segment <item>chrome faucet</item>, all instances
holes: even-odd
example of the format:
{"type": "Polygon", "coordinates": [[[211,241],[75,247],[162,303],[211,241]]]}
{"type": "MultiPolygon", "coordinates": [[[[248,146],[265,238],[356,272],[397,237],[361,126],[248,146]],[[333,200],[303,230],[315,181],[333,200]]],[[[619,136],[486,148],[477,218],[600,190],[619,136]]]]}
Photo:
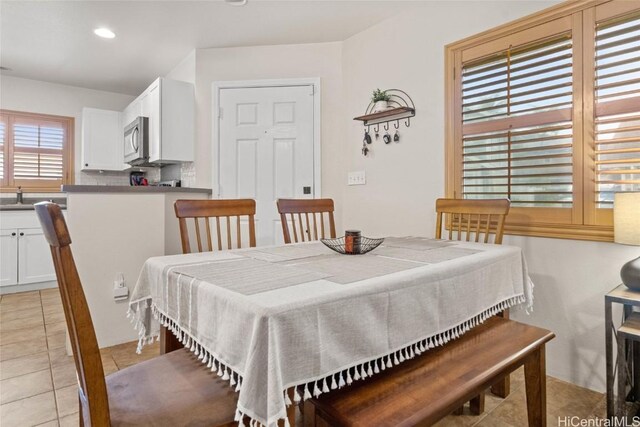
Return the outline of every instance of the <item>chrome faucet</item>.
{"type": "Polygon", "coordinates": [[[23,192],[20,185],[18,188],[16,192],[16,204],[23,204],[23,192]]]}

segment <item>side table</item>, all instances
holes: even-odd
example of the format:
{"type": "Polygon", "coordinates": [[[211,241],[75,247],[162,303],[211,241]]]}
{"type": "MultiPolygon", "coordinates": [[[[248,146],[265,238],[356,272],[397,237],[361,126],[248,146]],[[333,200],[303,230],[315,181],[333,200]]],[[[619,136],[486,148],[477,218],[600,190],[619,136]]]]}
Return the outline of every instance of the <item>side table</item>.
{"type": "Polygon", "coordinates": [[[634,312],[634,307],[640,307],[640,292],[634,291],[621,284],[605,295],[605,328],[606,350],[606,378],[607,418],[618,417],[623,417],[627,415],[626,401],[631,397],[635,400],[640,400],[640,312],[634,312]],[[621,326],[615,325],[612,317],[613,303],[622,304],[623,314],[621,326]],[[613,346],[618,348],[616,360],[613,357],[613,346]],[[617,377],[617,391],[615,391],[617,377]]]}

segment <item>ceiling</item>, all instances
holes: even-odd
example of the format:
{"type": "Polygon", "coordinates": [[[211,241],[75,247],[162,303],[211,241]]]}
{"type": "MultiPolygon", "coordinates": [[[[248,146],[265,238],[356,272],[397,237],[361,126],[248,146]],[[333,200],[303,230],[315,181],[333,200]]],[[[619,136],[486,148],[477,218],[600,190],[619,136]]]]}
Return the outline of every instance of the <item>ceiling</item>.
{"type": "Polygon", "coordinates": [[[409,7],[411,1],[330,1],[326,0],[306,1],[249,0],[247,6],[237,7],[219,1],[20,1],[0,0],[0,65],[12,69],[1,74],[135,95],[141,92],[155,77],[165,75],[195,48],[228,47],[341,41],[409,7]],[[93,34],[94,28],[106,26],[116,33],[116,39],[101,39],[93,34]]]}

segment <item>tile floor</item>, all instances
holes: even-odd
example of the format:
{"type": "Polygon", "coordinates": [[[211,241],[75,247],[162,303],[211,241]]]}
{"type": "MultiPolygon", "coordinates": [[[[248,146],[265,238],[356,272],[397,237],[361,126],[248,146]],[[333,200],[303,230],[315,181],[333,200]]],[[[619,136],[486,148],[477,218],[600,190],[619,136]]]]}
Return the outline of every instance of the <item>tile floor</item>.
{"type": "MultiPolygon", "coordinates": [[[[57,289],[38,291],[0,296],[0,423],[2,427],[53,426],[78,426],[78,403],[75,368],[72,357],[65,355],[65,325],[60,296],[57,289]]],[[[523,374],[521,369],[512,375],[512,392],[508,398],[501,399],[488,394],[486,398],[486,410],[482,416],[470,416],[467,407],[463,416],[450,416],[438,423],[438,427],[476,426],[481,427],[518,427],[526,425],[526,409],[523,374]]],[[[547,385],[548,407],[548,426],[559,426],[558,417],[575,416],[582,418],[605,417],[605,400],[602,394],[549,377],[547,385]]],[[[160,350],[157,344],[145,347],[141,356],[135,353],[136,342],[101,349],[104,371],[108,374],[157,355],[160,350]]]]}
{"type": "MultiPolygon", "coordinates": [[[[46,290],[7,295],[0,297],[0,423],[1,427],[54,426],[78,426],[78,402],[75,367],[72,356],[66,356],[65,343],[66,326],[59,293],[57,289],[46,290]]],[[[101,350],[105,375],[155,356],[159,353],[159,345],[146,346],[141,356],[135,353],[136,343],[128,343],[101,350]]]]}

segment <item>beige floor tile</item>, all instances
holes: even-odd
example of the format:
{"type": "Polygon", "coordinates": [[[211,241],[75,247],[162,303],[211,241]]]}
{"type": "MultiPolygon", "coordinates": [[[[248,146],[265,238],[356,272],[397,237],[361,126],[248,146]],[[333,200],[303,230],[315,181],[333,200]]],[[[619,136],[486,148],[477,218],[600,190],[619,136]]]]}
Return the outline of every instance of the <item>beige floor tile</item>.
{"type": "Polygon", "coordinates": [[[47,350],[47,343],[45,339],[36,339],[33,340],[0,346],[0,361],[3,361],[33,354],[42,352],[47,350]]]}
{"type": "MultiPolygon", "coordinates": [[[[510,395],[499,405],[487,415],[487,419],[490,415],[492,420],[498,425],[509,425],[517,427],[527,424],[527,414],[524,387],[519,388],[511,391],[510,395]]],[[[492,425],[490,424],[481,424],[484,425],[492,425]]]]}
{"type": "Polygon", "coordinates": [[[118,366],[110,355],[104,355],[103,354],[102,359],[103,368],[105,376],[113,373],[117,371],[118,371],[118,366]]]}
{"type": "Polygon", "coordinates": [[[597,405],[594,408],[594,409],[590,415],[589,418],[598,418],[602,419],[606,418],[606,395],[604,395],[597,405]]]}
{"type": "Polygon", "coordinates": [[[43,312],[45,315],[59,313],[63,312],[63,309],[62,304],[54,304],[52,305],[43,305],[42,308],[43,312]]]}
{"type": "Polygon", "coordinates": [[[0,303],[0,312],[5,313],[22,311],[28,309],[37,308],[41,308],[41,302],[38,300],[32,300],[28,299],[28,300],[8,302],[4,302],[0,303]]]}
{"type": "Polygon", "coordinates": [[[158,342],[144,347],[141,354],[136,354],[137,341],[123,344],[111,347],[110,351],[114,361],[120,370],[127,367],[158,356],[160,353],[160,348],[158,342]]]}
{"type": "Polygon", "coordinates": [[[54,384],[55,389],[58,389],[77,384],[77,376],[76,372],[75,363],[71,362],[57,365],[51,368],[54,384]]]}
{"type": "Polygon", "coordinates": [[[14,311],[4,311],[0,306],[0,323],[5,322],[3,321],[18,319],[37,316],[38,315],[42,315],[42,309],[39,305],[35,307],[27,308],[22,310],[14,311]]]}
{"type": "Polygon", "coordinates": [[[59,296],[60,294],[59,288],[55,287],[55,288],[44,289],[39,291],[41,297],[55,296],[59,296]]]}
{"type": "Polygon", "coordinates": [[[547,412],[557,423],[557,417],[574,416],[582,418],[586,418],[593,413],[594,409],[603,398],[603,394],[584,388],[550,377],[547,382],[547,412]]]}
{"type": "MultiPolygon", "coordinates": [[[[58,427],[59,425],[58,421],[57,420],[53,420],[42,424],[39,424],[35,427],[58,427]]],[[[76,427],[77,427],[78,424],[76,424],[76,427]]]]}
{"type": "Polygon", "coordinates": [[[79,423],[79,412],[74,413],[74,414],[59,418],[59,423],[60,427],[78,427],[79,423]]]}
{"type": "Polygon", "coordinates": [[[44,319],[42,314],[38,314],[31,317],[20,318],[18,319],[7,320],[0,322],[0,332],[8,331],[20,329],[32,328],[44,325],[44,319]]]}
{"type": "Polygon", "coordinates": [[[2,427],[20,427],[31,426],[54,420],[57,418],[56,406],[53,392],[48,392],[39,395],[9,403],[4,405],[0,405],[0,420],[2,420],[2,427]]]}
{"type": "Polygon", "coordinates": [[[44,314],[44,318],[45,324],[48,324],[60,322],[65,322],[66,320],[63,311],[58,311],[54,312],[45,312],[44,314]]]}
{"type": "Polygon", "coordinates": [[[50,368],[48,352],[42,352],[31,355],[0,362],[0,380],[3,380],[50,368]]]}
{"type": "Polygon", "coordinates": [[[12,344],[14,343],[28,341],[36,339],[40,339],[45,338],[45,332],[44,325],[40,325],[29,328],[9,330],[0,330],[0,345],[12,344]]]}
{"type": "Polygon", "coordinates": [[[40,297],[39,291],[31,291],[29,292],[24,292],[11,294],[3,295],[2,301],[0,301],[1,305],[27,301],[39,301],[40,297]]]}
{"type": "Polygon", "coordinates": [[[51,378],[51,374],[49,369],[43,370],[4,380],[0,381],[0,404],[4,404],[30,397],[49,391],[53,390],[51,378]]]}
{"type": "Polygon", "coordinates": [[[46,339],[49,350],[58,348],[65,347],[66,343],[66,334],[64,333],[57,333],[59,334],[55,334],[47,336],[46,339]]]}
{"type": "Polygon", "coordinates": [[[61,364],[74,363],[73,356],[67,355],[66,348],[64,347],[57,347],[59,348],[50,349],[49,354],[50,362],[52,367],[61,364]]]}
{"type": "Polygon", "coordinates": [[[43,298],[41,299],[42,307],[45,308],[62,307],[62,300],[60,296],[55,296],[57,297],[49,297],[43,298]]]}
{"type": "Polygon", "coordinates": [[[62,417],[73,414],[79,412],[78,393],[78,387],[75,385],[64,388],[55,391],[58,411],[58,416],[62,417]]]}
{"type": "MultiPolygon", "coordinates": [[[[480,427],[521,427],[527,425],[526,421],[520,421],[516,424],[511,424],[506,420],[495,414],[489,413],[485,417],[481,418],[475,426],[480,427]]],[[[550,427],[556,424],[550,424],[549,427],[550,427]]]]}
{"type": "Polygon", "coordinates": [[[67,328],[66,326],[66,322],[62,321],[62,322],[51,323],[46,325],[45,327],[46,331],[46,335],[48,336],[61,333],[66,333],[67,328]]]}

